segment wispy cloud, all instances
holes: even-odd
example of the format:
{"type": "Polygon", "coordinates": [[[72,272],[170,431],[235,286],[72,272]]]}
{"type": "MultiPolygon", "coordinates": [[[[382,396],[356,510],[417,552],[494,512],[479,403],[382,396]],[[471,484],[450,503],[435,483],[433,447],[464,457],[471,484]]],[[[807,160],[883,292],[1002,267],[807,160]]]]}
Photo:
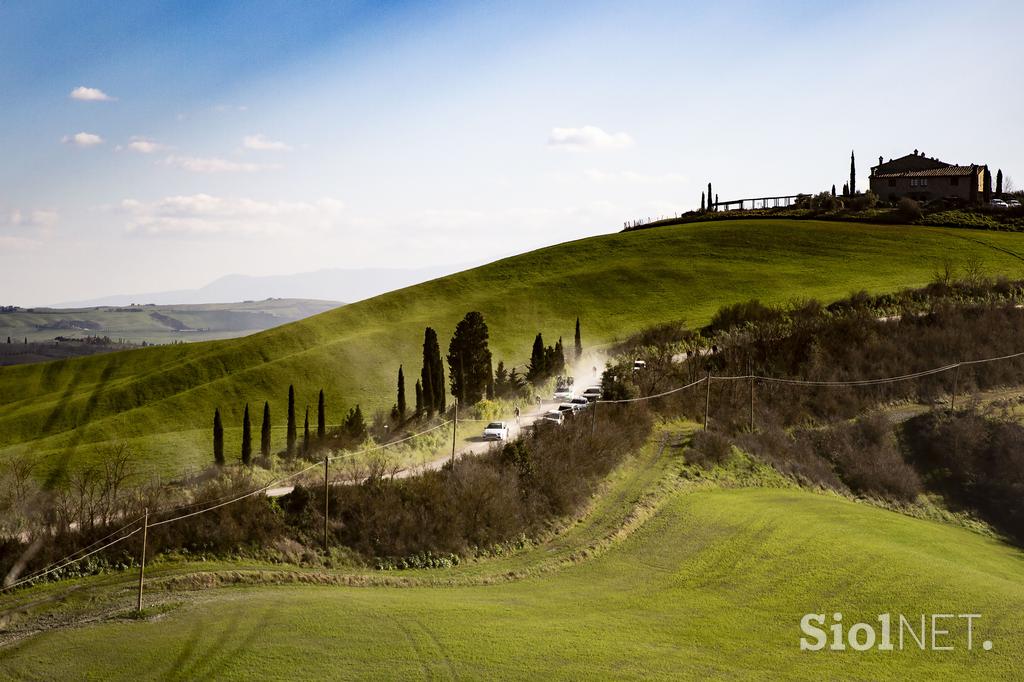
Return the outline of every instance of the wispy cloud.
{"type": "Polygon", "coordinates": [[[127,216],[126,229],[131,233],[145,236],[190,237],[257,234],[298,236],[329,231],[338,225],[344,216],[344,204],[336,199],[326,198],[310,202],[266,201],[249,198],[220,197],[205,194],[170,196],[151,202],[143,202],[132,199],[123,200],[115,209],[127,216]]]}
{"type": "Polygon", "coordinates": [[[216,157],[199,157],[171,155],[164,159],[163,164],[195,173],[215,174],[220,173],[249,173],[280,168],[280,165],[238,162],[216,157]]]}
{"type": "Polygon", "coordinates": [[[584,172],[585,178],[598,183],[623,184],[652,185],[673,184],[685,184],[688,180],[687,176],[677,173],[653,174],[646,174],[633,171],[604,171],[597,169],[589,169],[584,172]]]}
{"type": "Polygon", "coordinates": [[[553,128],[549,135],[547,146],[575,150],[621,149],[632,146],[633,138],[625,132],[609,133],[599,127],[586,125],[578,128],[553,128]]]}
{"type": "Polygon", "coordinates": [[[19,209],[15,209],[10,213],[8,224],[13,227],[35,228],[48,229],[53,227],[57,223],[59,216],[57,211],[49,209],[45,209],[29,211],[24,212],[19,209]]]}
{"type": "MultiPolygon", "coordinates": [[[[129,150],[144,154],[151,154],[169,150],[168,146],[145,137],[137,136],[133,136],[125,147],[129,150]]],[[[118,151],[122,148],[118,146],[118,151]]]]}
{"type": "Polygon", "coordinates": [[[110,96],[103,91],[97,88],[82,86],[78,86],[69,93],[69,98],[80,101],[89,101],[93,102],[102,101],[113,101],[117,99],[110,96]]]}
{"type": "Polygon", "coordinates": [[[80,132],[73,135],[63,137],[62,142],[66,144],[72,144],[81,147],[91,147],[99,145],[103,143],[103,139],[99,135],[85,132],[80,132]]]}
{"type": "Polygon", "coordinates": [[[243,137],[243,144],[246,149],[258,151],[291,151],[292,147],[284,142],[272,140],[261,134],[256,134],[243,137]]]}

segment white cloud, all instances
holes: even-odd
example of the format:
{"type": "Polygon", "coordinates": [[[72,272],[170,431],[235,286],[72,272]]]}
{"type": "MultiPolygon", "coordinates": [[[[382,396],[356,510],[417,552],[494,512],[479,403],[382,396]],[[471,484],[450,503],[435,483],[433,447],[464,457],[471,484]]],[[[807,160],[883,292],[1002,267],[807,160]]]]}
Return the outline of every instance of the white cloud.
{"type": "Polygon", "coordinates": [[[80,147],[90,147],[99,145],[103,143],[103,139],[99,135],[85,132],[80,132],[70,136],[64,136],[61,141],[66,144],[73,144],[80,147]]]}
{"type": "Polygon", "coordinates": [[[144,154],[151,154],[167,150],[167,146],[147,138],[138,136],[133,136],[127,145],[127,149],[144,154]]]}
{"type": "Polygon", "coordinates": [[[598,127],[589,125],[578,128],[553,128],[549,135],[547,146],[576,150],[617,149],[633,146],[633,139],[625,132],[609,133],[598,127]]]}
{"type": "Polygon", "coordinates": [[[589,169],[583,172],[590,181],[600,183],[650,185],[669,184],[685,184],[688,180],[687,176],[677,173],[655,174],[646,174],[633,171],[615,171],[611,172],[594,169],[589,169]]]}
{"type": "Polygon", "coordinates": [[[281,168],[277,165],[237,162],[226,159],[214,157],[203,157],[177,156],[171,155],[162,162],[166,165],[197,173],[248,173],[281,168]]]}
{"type": "Polygon", "coordinates": [[[59,215],[55,210],[46,209],[27,212],[23,212],[19,209],[15,209],[10,213],[9,224],[14,227],[39,228],[46,229],[51,228],[57,223],[59,215]]]}
{"type": "Polygon", "coordinates": [[[116,99],[108,95],[100,89],[82,86],[80,86],[70,91],[69,98],[80,101],[113,101],[116,99]]]}
{"type": "Polygon", "coordinates": [[[190,237],[228,235],[278,235],[295,236],[328,232],[338,226],[344,216],[344,205],[336,199],[326,198],[311,202],[265,201],[248,198],[221,197],[204,194],[166,197],[153,202],[143,202],[132,199],[123,200],[116,210],[127,215],[126,229],[131,233],[153,236],[185,236],[190,237]]]}
{"type": "Polygon", "coordinates": [[[292,147],[284,142],[271,140],[262,134],[244,136],[243,144],[246,149],[258,151],[291,151],[292,147]]]}

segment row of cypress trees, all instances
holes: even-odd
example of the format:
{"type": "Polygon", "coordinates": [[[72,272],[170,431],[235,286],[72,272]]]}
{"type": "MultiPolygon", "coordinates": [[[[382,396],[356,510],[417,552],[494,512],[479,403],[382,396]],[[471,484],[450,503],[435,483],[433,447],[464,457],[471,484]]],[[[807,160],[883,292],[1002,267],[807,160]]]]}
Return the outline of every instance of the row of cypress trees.
{"type": "MultiPolygon", "coordinates": [[[[289,385],[288,398],[285,454],[289,457],[295,456],[298,446],[298,432],[296,416],[294,385],[289,385]]],[[[243,464],[248,466],[252,464],[252,429],[249,404],[246,403],[243,414],[242,429],[242,439],[240,457],[243,464]]],[[[214,460],[217,465],[225,465],[224,444],[224,431],[220,410],[216,408],[213,421],[213,440],[214,460]]],[[[263,411],[260,438],[260,455],[267,459],[271,454],[271,443],[272,427],[269,401],[265,401],[263,411]]],[[[347,434],[357,438],[363,438],[367,434],[360,406],[356,405],[348,414],[343,425],[347,434]]],[[[316,430],[315,441],[322,443],[326,440],[327,434],[324,390],[320,389],[318,397],[316,430]]],[[[310,411],[307,405],[305,412],[301,449],[303,454],[309,454],[314,442],[310,426],[310,411]]]]}

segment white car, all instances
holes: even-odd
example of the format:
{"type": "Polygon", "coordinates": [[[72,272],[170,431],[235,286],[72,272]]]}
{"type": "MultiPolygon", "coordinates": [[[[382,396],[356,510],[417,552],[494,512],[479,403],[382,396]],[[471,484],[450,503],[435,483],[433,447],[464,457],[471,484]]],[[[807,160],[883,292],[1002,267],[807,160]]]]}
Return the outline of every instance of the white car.
{"type": "Polygon", "coordinates": [[[504,441],[508,439],[509,433],[508,423],[503,422],[492,422],[487,425],[483,432],[483,438],[486,440],[491,440],[504,441]]]}
{"type": "Polygon", "coordinates": [[[588,387],[581,396],[585,398],[590,402],[594,402],[600,399],[602,395],[601,387],[597,386],[588,387]]]}
{"type": "Polygon", "coordinates": [[[558,401],[564,401],[572,399],[574,396],[574,389],[570,386],[558,386],[553,395],[553,400],[558,401]]]}
{"type": "Polygon", "coordinates": [[[589,406],[590,402],[587,398],[583,397],[575,397],[570,400],[569,403],[577,407],[577,411],[583,410],[589,406]]]}
{"type": "Polygon", "coordinates": [[[646,368],[646,361],[639,359],[635,359],[633,366],[633,370],[636,371],[642,370],[646,368]]]}
{"type": "Polygon", "coordinates": [[[991,199],[989,203],[990,208],[1000,209],[1004,209],[1008,208],[1008,204],[1004,201],[1000,199],[991,199]]]}
{"type": "Polygon", "coordinates": [[[542,420],[554,423],[560,426],[564,423],[565,418],[563,413],[559,410],[552,410],[547,412],[542,416],[542,420]]]}
{"type": "Polygon", "coordinates": [[[1008,208],[1021,208],[1021,202],[1015,199],[1011,199],[1006,202],[1008,208]]]}

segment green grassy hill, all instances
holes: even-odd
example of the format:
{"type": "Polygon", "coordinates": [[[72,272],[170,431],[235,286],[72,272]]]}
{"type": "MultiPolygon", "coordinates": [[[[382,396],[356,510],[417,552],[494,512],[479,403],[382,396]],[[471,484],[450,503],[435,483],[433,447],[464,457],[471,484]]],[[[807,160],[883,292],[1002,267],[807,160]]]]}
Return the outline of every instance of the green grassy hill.
{"type": "Polygon", "coordinates": [[[56,470],[98,457],[103,443],[129,439],[153,465],[166,473],[209,461],[209,427],[214,407],[219,406],[229,427],[240,424],[243,405],[270,399],[276,422],[282,423],[288,383],[296,384],[299,406],[316,404],[316,391],[324,386],[328,397],[328,421],[334,423],[357,401],[367,412],[391,407],[398,365],[405,363],[409,394],[419,369],[423,326],[437,327],[444,347],[457,320],[470,309],[483,312],[489,324],[495,359],[523,368],[534,335],[541,330],[550,343],[560,335],[570,340],[577,314],[582,318],[584,344],[590,348],[659,321],[684,319],[692,325],[704,324],[721,305],[751,298],[780,302],[797,297],[839,298],[861,288],[876,292],[927,283],[946,257],[961,264],[975,258],[991,272],[1023,275],[1024,235],[921,227],[856,225],[830,222],[760,220],[696,224],[596,237],[546,248],[377,297],[242,339],[138,350],[40,365],[0,369],[0,457],[26,451],[56,470]]]}
{"type": "MultiPolygon", "coordinates": [[[[428,678],[545,679],[1019,679],[1024,671],[1024,553],[965,530],[912,518],[838,498],[798,490],[740,489],[676,494],[635,533],[598,557],[516,581],[486,585],[395,587],[289,586],[204,589],[168,612],[143,621],[121,619],[40,633],[1,652],[0,675],[16,679],[138,679],[138,675],[162,679],[424,679],[428,678]],[[976,613],[974,651],[966,651],[963,626],[951,626],[955,651],[802,652],[798,647],[802,614],[843,612],[845,623],[874,622],[878,614],[976,613]],[[979,648],[986,638],[994,643],[991,652],[979,648]]],[[[125,589],[119,598],[127,610],[132,591],[125,589]]]]}

